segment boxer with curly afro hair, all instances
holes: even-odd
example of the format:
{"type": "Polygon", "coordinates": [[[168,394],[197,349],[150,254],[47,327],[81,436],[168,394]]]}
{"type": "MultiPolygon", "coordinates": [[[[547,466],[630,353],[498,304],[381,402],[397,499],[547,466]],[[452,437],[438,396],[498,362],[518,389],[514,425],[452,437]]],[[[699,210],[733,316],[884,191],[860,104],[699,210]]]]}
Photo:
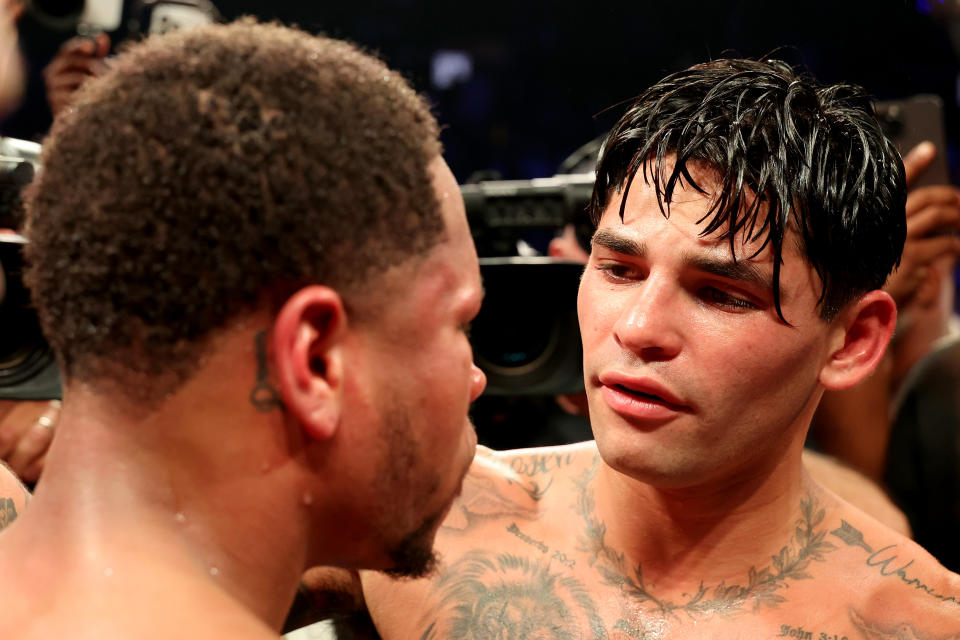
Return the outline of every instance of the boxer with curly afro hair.
{"type": "Polygon", "coordinates": [[[174,35],[119,55],[108,78],[81,92],[72,108],[57,121],[45,146],[44,169],[29,193],[29,281],[45,329],[65,375],[89,379],[123,379],[127,372],[171,376],[171,387],[188,377],[209,333],[267,298],[275,305],[305,283],[322,283],[342,289],[360,288],[370,274],[425,252],[443,236],[443,225],[426,165],[440,153],[437,124],[425,103],[396,72],[347,43],[249,21],[174,35]],[[100,355],[127,352],[119,370],[117,358],[100,355]]]}

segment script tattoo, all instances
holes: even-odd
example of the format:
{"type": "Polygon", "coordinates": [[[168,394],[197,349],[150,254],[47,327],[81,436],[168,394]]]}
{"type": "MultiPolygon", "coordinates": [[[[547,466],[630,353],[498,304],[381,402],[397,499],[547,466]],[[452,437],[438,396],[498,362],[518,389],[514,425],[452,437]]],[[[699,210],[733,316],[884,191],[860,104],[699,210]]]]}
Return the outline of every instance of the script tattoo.
{"type": "Polygon", "coordinates": [[[914,560],[909,560],[901,564],[897,552],[897,545],[888,545],[875,550],[864,538],[862,532],[851,525],[846,520],[841,520],[841,526],[830,533],[850,546],[863,549],[867,554],[866,563],[868,567],[876,568],[883,577],[893,577],[939,601],[960,605],[960,600],[957,595],[949,595],[937,592],[931,587],[915,577],[910,575],[906,570],[914,564],[914,560]]]}
{"type": "Polygon", "coordinates": [[[442,598],[439,608],[452,610],[450,618],[444,625],[446,630],[441,633],[439,620],[431,620],[420,639],[425,640],[455,639],[474,640],[525,640],[531,638],[546,640],[572,640],[589,637],[595,640],[605,640],[607,636],[593,602],[580,580],[551,570],[550,564],[510,554],[497,554],[474,550],[455,563],[437,581],[442,598]]]}
{"type": "Polygon", "coordinates": [[[532,477],[543,474],[548,474],[565,466],[569,466],[573,461],[575,457],[573,453],[534,454],[515,457],[510,460],[510,467],[516,473],[523,476],[532,477]]]}
{"type": "Polygon", "coordinates": [[[777,592],[791,581],[812,578],[806,571],[812,561],[823,561],[826,553],[837,548],[825,539],[827,529],[817,529],[825,517],[825,510],[819,507],[813,496],[807,496],[801,503],[801,517],[797,519],[795,533],[791,544],[783,547],[778,555],[771,557],[771,565],[761,568],[749,567],[746,584],[727,584],[723,582],[710,589],[701,582],[697,591],[684,602],[676,602],[657,597],[645,584],[641,564],[628,571],[624,555],[605,543],[606,526],[595,515],[595,502],[589,485],[596,471],[596,466],[575,481],[579,489],[577,511],[586,522],[585,534],[581,538],[579,550],[588,554],[588,563],[597,570],[608,585],[617,587],[635,602],[643,604],[665,615],[675,616],[681,612],[693,617],[710,613],[734,614],[740,612],[750,602],[755,610],[763,606],[775,607],[786,600],[777,592]]]}
{"type": "Polygon", "coordinates": [[[13,522],[18,516],[15,504],[12,498],[7,497],[5,498],[0,498],[0,529],[2,529],[13,522]]]}
{"type": "MultiPolygon", "coordinates": [[[[541,541],[533,538],[521,531],[516,523],[512,523],[507,529],[508,532],[526,543],[538,549],[544,554],[549,554],[550,548],[548,545],[541,541]]],[[[550,557],[550,561],[555,560],[559,563],[571,569],[575,567],[576,561],[559,550],[555,549],[550,557]]]]}
{"type": "Polygon", "coordinates": [[[853,608],[849,608],[848,613],[851,621],[865,640],[960,640],[960,632],[933,635],[921,631],[911,624],[907,623],[889,624],[883,624],[875,620],[868,620],[853,608]]]}
{"type": "Polygon", "coordinates": [[[283,408],[282,402],[277,391],[269,381],[269,373],[266,344],[266,331],[260,331],[254,336],[257,365],[257,377],[255,385],[251,391],[249,398],[252,405],[263,414],[278,408],[283,408]]]}
{"type": "Polygon", "coordinates": [[[572,463],[575,458],[574,453],[566,453],[536,454],[515,457],[510,460],[509,464],[512,471],[518,475],[529,479],[529,487],[524,483],[516,483],[510,479],[511,484],[520,484],[524,490],[534,501],[540,501],[552,484],[554,479],[552,473],[572,463]],[[532,479],[543,475],[550,476],[545,486],[541,487],[538,481],[532,479]]]}

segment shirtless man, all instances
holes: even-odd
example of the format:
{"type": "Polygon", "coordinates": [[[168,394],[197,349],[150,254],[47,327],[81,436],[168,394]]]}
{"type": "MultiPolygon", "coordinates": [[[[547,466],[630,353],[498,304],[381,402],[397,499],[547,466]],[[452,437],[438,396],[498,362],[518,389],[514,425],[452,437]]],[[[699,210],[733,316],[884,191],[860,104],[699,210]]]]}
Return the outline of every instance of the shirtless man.
{"type": "Polygon", "coordinates": [[[464,329],[481,305],[479,270],[457,184],[440,156],[437,125],[422,99],[395,72],[346,43],[248,21],[151,39],[119,56],[107,76],[88,82],[45,144],[42,170],[27,196],[28,285],[64,377],[64,399],[58,430],[32,504],[0,537],[0,589],[4,636],[21,638],[275,638],[305,568],[320,563],[417,575],[431,568],[433,539],[475,453],[476,437],[467,419],[468,404],[484,389],[464,329]]]}
{"type": "Polygon", "coordinates": [[[944,570],[923,550],[820,487],[803,470],[800,452],[812,415],[824,390],[848,388],[868,376],[883,353],[897,320],[894,302],[880,287],[900,256],[905,234],[903,166],[880,131],[867,98],[856,87],[820,87],[781,63],[719,60],[670,76],[642,94],[612,131],[601,158],[592,210],[597,229],[578,297],[593,442],[549,449],[479,453],[459,499],[437,538],[444,561],[436,578],[398,583],[378,573],[361,573],[365,602],[380,634],[386,640],[416,638],[805,638],[809,639],[960,638],[960,578],[944,570]]]}

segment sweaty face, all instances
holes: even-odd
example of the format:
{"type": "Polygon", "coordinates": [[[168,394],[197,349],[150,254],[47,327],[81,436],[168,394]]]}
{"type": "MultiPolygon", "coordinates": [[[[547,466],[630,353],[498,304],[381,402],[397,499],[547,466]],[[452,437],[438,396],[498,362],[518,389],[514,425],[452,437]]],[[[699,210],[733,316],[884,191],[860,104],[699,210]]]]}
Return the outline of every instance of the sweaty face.
{"type": "Polygon", "coordinates": [[[376,395],[372,398],[382,425],[374,482],[381,507],[376,534],[380,536],[394,574],[418,575],[431,567],[433,539],[439,524],[456,495],[476,450],[476,434],[466,415],[470,404],[484,390],[485,377],[475,365],[465,328],[479,311],[482,296],[478,260],[467,223],[460,189],[446,164],[439,158],[430,166],[446,225],[445,239],[414,267],[389,276],[384,284],[394,291],[373,326],[366,330],[376,395]]]}
{"type": "MultiPolygon", "coordinates": [[[[584,350],[585,380],[593,429],[601,455],[614,469],[657,486],[675,488],[702,486],[760,472],[778,461],[787,447],[803,438],[820,394],[818,376],[830,353],[829,341],[837,332],[818,316],[819,279],[800,255],[792,236],[786,239],[780,277],[782,310],[791,327],[777,317],[772,294],[772,258],[768,249],[750,259],[758,246],[735,239],[736,263],[729,244],[715,236],[700,237],[699,221],[712,201],[691,187],[676,190],[668,219],[660,211],[654,190],[640,173],[630,189],[622,222],[619,215],[621,196],[613,197],[595,232],[592,253],[580,286],[578,306],[584,350]]],[[[711,174],[703,170],[693,176],[708,192],[715,183],[711,174]]]]}

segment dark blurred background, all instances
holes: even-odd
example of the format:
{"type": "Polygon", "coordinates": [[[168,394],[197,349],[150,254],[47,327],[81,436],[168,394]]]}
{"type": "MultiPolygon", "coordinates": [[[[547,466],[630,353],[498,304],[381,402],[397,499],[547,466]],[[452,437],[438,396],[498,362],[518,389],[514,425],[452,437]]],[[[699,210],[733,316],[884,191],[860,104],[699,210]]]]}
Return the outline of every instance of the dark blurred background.
{"type": "MultiPolygon", "coordinates": [[[[940,96],[944,107],[949,160],[954,184],[960,183],[958,138],[960,83],[960,0],[722,0],[687,2],[555,0],[551,3],[492,0],[482,3],[454,3],[432,0],[354,0],[347,2],[308,2],[289,0],[212,0],[225,21],[247,14],[297,25],[309,31],[347,39],[379,54],[431,100],[443,129],[444,155],[461,184],[478,178],[522,180],[552,176],[569,155],[610,128],[631,98],[664,75],[720,56],[778,57],[810,71],[821,81],[859,83],[881,101],[927,92],[940,96]]],[[[584,418],[562,412],[550,393],[531,398],[492,394],[489,390],[472,411],[483,443],[501,449],[589,439],[589,427],[584,418]]],[[[59,32],[39,23],[28,11],[19,23],[20,45],[30,70],[26,98],[21,107],[0,124],[0,135],[40,141],[52,121],[41,74],[62,43],[76,34],[76,28],[59,32]]],[[[484,310],[491,318],[491,352],[502,346],[502,327],[519,325],[517,318],[526,318],[533,332],[546,324],[517,306],[527,295],[507,287],[498,306],[488,294],[484,310]]],[[[575,325],[558,344],[578,346],[575,325]]],[[[564,302],[573,313],[576,292],[575,277],[564,302]]],[[[474,331],[475,351],[480,352],[480,321],[474,331]]],[[[81,0],[43,0],[48,3],[75,4],[81,0]]],[[[571,370],[579,382],[578,353],[571,370]]],[[[560,229],[548,228],[543,245],[560,229]]],[[[124,5],[147,4],[142,0],[124,0],[124,5]]]]}
{"type": "MultiPolygon", "coordinates": [[[[461,183],[478,171],[493,171],[502,178],[521,179],[553,175],[562,160],[582,144],[606,131],[620,112],[620,104],[663,75],[704,60],[730,54],[755,57],[773,53],[789,62],[806,66],[822,81],[849,81],[861,84],[882,100],[923,92],[940,94],[946,108],[947,136],[953,145],[958,127],[958,47],[960,43],[960,0],[792,0],[773,3],[756,0],[715,0],[711,2],[591,2],[560,0],[551,3],[492,0],[480,3],[455,3],[432,0],[356,0],[349,2],[306,2],[290,0],[215,1],[226,19],[246,14],[296,24],[305,29],[351,40],[377,52],[431,98],[442,125],[447,159],[461,183]]],[[[29,63],[32,81],[24,105],[0,125],[0,134],[39,140],[51,121],[39,73],[69,34],[50,32],[25,19],[21,23],[21,44],[29,63]]]]}

